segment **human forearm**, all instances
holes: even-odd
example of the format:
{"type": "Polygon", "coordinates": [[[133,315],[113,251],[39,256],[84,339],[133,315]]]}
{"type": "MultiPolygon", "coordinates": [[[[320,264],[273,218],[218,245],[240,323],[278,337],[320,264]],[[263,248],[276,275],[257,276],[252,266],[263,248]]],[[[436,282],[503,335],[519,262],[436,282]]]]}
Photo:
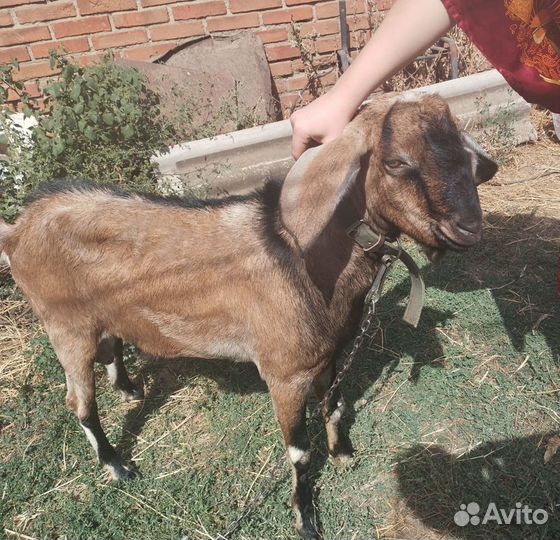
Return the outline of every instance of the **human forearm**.
{"type": "Polygon", "coordinates": [[[330,91],[304,108],[297,111],[291,117],[293,129],[292,152],[296,159],[313,143],[325,143],[336,138],[351,119],[363,101],[371,92],[442,36],[452,27],[453,23],[440,0],[397,0],[385,19],[366,46],[330,91]]]}
{"type": "Polygon", "coordinates": [[[345,107],[355,111],[369,94],[436,41],[450,29],[454,24],[440,0],[397,0],[367,45],[356,58],[331,91],[331,97],[340,100],[345,107]]]}

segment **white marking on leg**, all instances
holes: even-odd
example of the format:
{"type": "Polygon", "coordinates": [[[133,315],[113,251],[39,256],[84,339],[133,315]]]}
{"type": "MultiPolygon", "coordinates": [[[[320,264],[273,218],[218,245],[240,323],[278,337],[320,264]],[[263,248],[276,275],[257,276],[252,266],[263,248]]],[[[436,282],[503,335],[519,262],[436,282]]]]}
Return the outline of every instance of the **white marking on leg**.
{"type": "Polygon", "coordinates": [[[6,266],[11,267],[10,259],[9,258],[7,254],[3,252],[1,252],[0,255],[0,266],[6,266]]]}
{"type": "Polygon", "coordinates": [[[118,379],[118,372],[117,367],[115,362],[113,361],[112,363],[105,365],[106,369],[107,375],[111,385],[115,386],[118,379]]]}
{"type": "Polygon", "coordinates": [[[310,454],[309,450],[306,451],[293,446],[289,446],[287,452],[288,450],[288,454],[290,461],[294,464],[299,463],[306,464],[310,458],[310,454]]]}
{"type": "Polygon", "coordinates": [[[88,428],[82,424],[80,424],[85,433],[86,436],[91,445],[94,449],[96,453],[97,456],[98,454],[98,443],[96,438],[92,431],[88,428]]]}
{"type": "Polygon", "coordinates": [[[329,422],[331,422],[334,424],[338,424],[342,417],[344,410],[344,402],[340,400],[337,404],[337,408],[333,411],[331,415],[330,414],[329,422]]]}

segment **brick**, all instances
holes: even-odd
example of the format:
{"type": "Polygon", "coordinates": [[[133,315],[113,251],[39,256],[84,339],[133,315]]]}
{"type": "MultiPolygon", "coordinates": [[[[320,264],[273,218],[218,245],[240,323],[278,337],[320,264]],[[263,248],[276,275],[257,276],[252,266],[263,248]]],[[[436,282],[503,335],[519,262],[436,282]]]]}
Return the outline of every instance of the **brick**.
{"type": "Polygon", "coordinates": [[[191,21],[189,22],[185,22],[173,24],[158,26],[150,28],[150,33],[152,41],[159,41],[176,39],[202,35],[205,33],[203,25],[200,21],[191,21]]]}
{"type": "Polygon", "coordinates": [[[115,12],[120,11],[135,10],[137,7],[135,0],[77,0],[78,9],[81,15],[89,15],[94,14],[115,12]]]}
{"type": "Polygon", "coordinates": [[[101,32],[110,31],[111,27],[108,16],[102,15],[103,16],[88,17],[76,20],[57,23],[53,24],[54,33],[56,38],[61,38],[80,35],[91,34],[101,32]]]}
{"type": "Polygon", "coordinates": [[[42,4],[46,3],[46,0],[0,0],[0,8],[19,6],[27,4],[36,4],[40,3],[42,4]]]}
{"type": "MultiPolygon", "coordinates": [[[[98,63],[101,61],[106,53],[97,53],[80,56],[78,59],[79,66],[86,66],[98,63]]],[[[117,58],[121,56],[118,50],[113,54],[117,58]]]]}
{"type": "Polygon", "coordinates": [[[279,29],[275,29],[258,32],[258,36],[259,36],[263,44],[280,42],[288,40],[288,31],[284,27],[279,29]]]}
{"type": "Polygon", "coordinates": [[[144,61],[151,61],[164,55],[178,45],[174,42],[170,43],[161,43],[155,44],[132,48],[128,48],[123,51],[123,57],[131,60],[144,61]]]}
{"type": "Polygon", "coordinates": [[[318,22],[308,23],[301,25],[300,29],[300,33],[301,37],[321,36],[334,34],[339,33],[340,29],[339,20],[337,19],[331,19],[318,22]]]}
{"type": "Polygon", "coordinates": [[[292,94],[285,94],[280,96],[280,103],[286,117],[294,110],[299,101],[299,96],[292,94]]]}
{"type": "MultiPolygon", "coordinates": [[[[330,2],[320,2],[315,8],[316,15],[317,19],[321,19],[339,17],[339,2],[338,0],[330,2]]],[[[348,0],[346,4],[347,20],[348,20],[355,14],[366,13],[364,0],[348,0]]]]}
{"type": "Polygon", "coordinates": [[[366,45],[369,40],[371,36],[371,31],[361,30],[351,34],[350,37],[350,48],[362,48],[366,45]]]}
{"type": "Polygon", "coordinates": [[[224,1],[214,1],[198,3],[190,3],[183,5],[173,7],[173,15],[176,20],[195,19],[218,15],[225,15],[227,11],[224,1]]]}
{"type": "Polygon", "coordinates": [[[156,6],[173,3],[177,3],[179,1],[177,0],[141,0],[141,3],[142,7],[151,7],[156,6]]]}
{"type": "Polygon", "coordinates": [[[351,32],[359,30],[371,30],[371,21],[367,15],[363,15],[361,16],[349,17],[347,21],[348,27],[351,32]]]}
{"type": "Polygon", "coordinates": [[[5,12],[4,13],[0,13],[0,27],[5,27],[14,25],[13,24],[13,20],[10,14],[5,12]]]}
{"type": "Polygon", "coordinates": [[[0,50],[0,65],[5,65],[12,61],[14,58],[21,62],[24,62],[30,60],[30,56],[28,51],[25,46],[18,46],[20,47],[15,47],[3,49],[0,50]]]}
{"type": "Polygon", "coordinates": [[[51,36],[47,26],[33,26],[33,27],[4,30],[0,30],[0,46],[3,47],[12,45],[32,43],[33,42],[46,40],[51,38],[51,36]]]}
{"type": "Polygon", "coordinates": [[[285,90],[283,91],[288,92],[299,91],[304,89],[308,86],[309,82],[308,78],[306,76],[300,77],[291,78],[286,80],[285,90]]]}
{"type": "MultiPolygon", "coordinates": [[[[337,63],[337,59],[336,54],[332,54],[320,55],[316,55],[313,59],[313,64],[316,69],[319,69],[331,67],[337,63]]],[[[297,59],[292,62],[292,66],[295,71],[305,71],[306,67],[304,63],[301,59],[297,59]]]]}
{"type": "MultiPolygon", "coordinates": [[[[41,90],[36,81],[32,81],[24,83],[24,87],[27,94],[32,98],[36,98],[41,95],[41,90]]],[[[19,101],[20,97],[18,93],[13,90],[14,89],[9,88],[8,91],[7,101],[12,102],[19,101]]]]}
{"type": "Polygon", "coordinates": [[[296,8],[270,11],[262,14],[263,22],[266,25],[270,25],[288,23],[292,21],[297,22],[305,21],[313,19],[313,11],[311,6],[302,6],[296,8]]]}
{"type": "Polygon", "coordinates": [[[394,2],[394,0],[376,0],[376,4],[378,9],[381,10],[386,10],[391,8],[394,2]]]}
{"type": "Polygon", "coordinates": [[[316,17],[318,19],[333,18],[339,16],[339,4],[338,0],[330,2],[323,2],[317,5],[315,9],[316,17]]]}
{"type": "Polygon", "coordinates": [[[281,45],[283,46],[270,47],[266,48],[266,55],[269,61],[271,62],[279,60],[285,60],[300,57],[300,50],[295,47],[287,45],[281,45]]]}
{"type": "Polygon", "coordinates": [[[217,32],[240,29],[244,28],[257,27],[259,26],[258,13],[250,13],[248,14],[218,17],[207,19],[207,25],[209,32],[217,32]]]}
{"type": "Polygon", "coordinates": [[[42,94],[41,89],[35,80],[31,82],[28,82],[24,84],[25,89],[31,98],[35,98],[40,96],[42,94]]]}
{"type": "Polygon", "coordinates": [[[341,41],[339,36],[333,36],[329,37],[321,38],[314,40],[311,48],[314,52],[319,53],[333,52],[339,50],[341,47],[341,41]]]}
{"type": "Polygon", "coordinates": [[[166,8],[156,8],[130,13],[120,13],[113,15],[114,24],[116,28],[124,28],[138,26],[145,26],[160,23],[164,23],[169,21],[169,16],[166,8]]]}
{"type": "Polygon", "coordinates": [[[65,40],[48,42],[36,44],[31,46],[31,51],[35,59],[48,58],[50,50],[63,50],[69,53],[85,52],[89,51],[89,43],[86,37],[79,37],[65,40]]]}
{"type": "Polygon", "coordinates": [[[286,0],[286,5],[289,6],[297,5],[302,4],[307,4],[316,3],[321,0],[286,0]]]}
{"type": "Polygon", "coordinates": [[[336,70],[334,70],[322,75],[321,74],[319,78],[320,80],[322,85],[325,86],[330,86],[336,83],[338,79],[338,75],[336,70]]]}
{"type": "Polygon", "coordinates": [[[17,19],[20,23],[29,23],[53,20],[76,16],[76,12],[75,8],[71,2],[53,2],[43,6],[38,6],[22,8],[15,11],[17,19]]]}
{"type": "Polygon", "coordinates": [[[19,70],[14,71],[14,80],[21,81],[52,76],[60,73],[60,68],[51,69],[49,61],[42,61],[40,62],[34,62],[22,64],[19,70]]]}
{"type": "Polygon", "coordinates": [[[282,0],[230,0],[230,9],[232,13],[255,11],[260,11],[273,8],[282,7],[282,0]]]}
{"type": "Polygon", "coordinates": [[[292,64],[288,61],[284,62],[278,62],[270,64],[270,70],[273,77],[278,77],[289,76],[293,74],[292,64]]]}
{"type": "Polygon", "coordinates": [[[137,30],[132,30],[120,32],[114,32],[107,34],[100,34],[92,37],[92,44],[94,49],[101,50],[111,48],[115,48],[148,42],[148,36],[145,29],[135,29],[137,30]]]}

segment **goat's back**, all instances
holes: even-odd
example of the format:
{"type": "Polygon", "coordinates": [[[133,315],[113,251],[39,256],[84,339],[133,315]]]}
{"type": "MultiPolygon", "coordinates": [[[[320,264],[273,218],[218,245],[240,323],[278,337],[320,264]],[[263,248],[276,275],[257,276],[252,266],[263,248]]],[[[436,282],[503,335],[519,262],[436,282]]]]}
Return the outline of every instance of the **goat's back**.
{"type": "Polygon", "coordinates": [[[266,335],[274,341],[271,320],[281,328],[296,327],[303,316],[292,285],[265,248],[258,224],[262,210],[257,199],[253,197],[227,199],[206,204],[199,202],[185,206],[182,202],[116,194],[104,189],[68,189],[39,198],[30,204],[17,221],[6,247],[11,263],[13,276],[47,326],[70,321],[80,331],[107,332],[137,344],[148,352],[163,356],[232,357],[250,361],[260,346],[256,335],[266,335]]]}

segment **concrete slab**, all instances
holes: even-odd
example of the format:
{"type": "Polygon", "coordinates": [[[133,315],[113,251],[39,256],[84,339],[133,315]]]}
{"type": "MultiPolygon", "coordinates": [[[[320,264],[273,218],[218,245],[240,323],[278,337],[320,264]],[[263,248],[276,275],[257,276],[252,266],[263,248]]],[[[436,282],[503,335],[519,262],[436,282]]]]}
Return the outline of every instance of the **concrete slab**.
{"type": "MultiPolygon", "coordinates": [[[[291,124],[285,120],[266,125],[175,146],[165,155],[155,158],[163,174],[162,185],[178,189],[185,185],[192,189],[202,189],[212,194],[235,193],[245,192],[261,185],[266,179],[283,178],[293,163],[291,156],[291,124]]],[[[505,80],[495,69],[484,73],[469,76],[410,91],[405,94],[437,93],[448,100],[452,111],[469,131],[476,131],[476,127],[481,121],[496,118],[506,112],[517,144],[536,139],[536,133],[529,119],[530,106],[508,86],[505,80]]]]}

